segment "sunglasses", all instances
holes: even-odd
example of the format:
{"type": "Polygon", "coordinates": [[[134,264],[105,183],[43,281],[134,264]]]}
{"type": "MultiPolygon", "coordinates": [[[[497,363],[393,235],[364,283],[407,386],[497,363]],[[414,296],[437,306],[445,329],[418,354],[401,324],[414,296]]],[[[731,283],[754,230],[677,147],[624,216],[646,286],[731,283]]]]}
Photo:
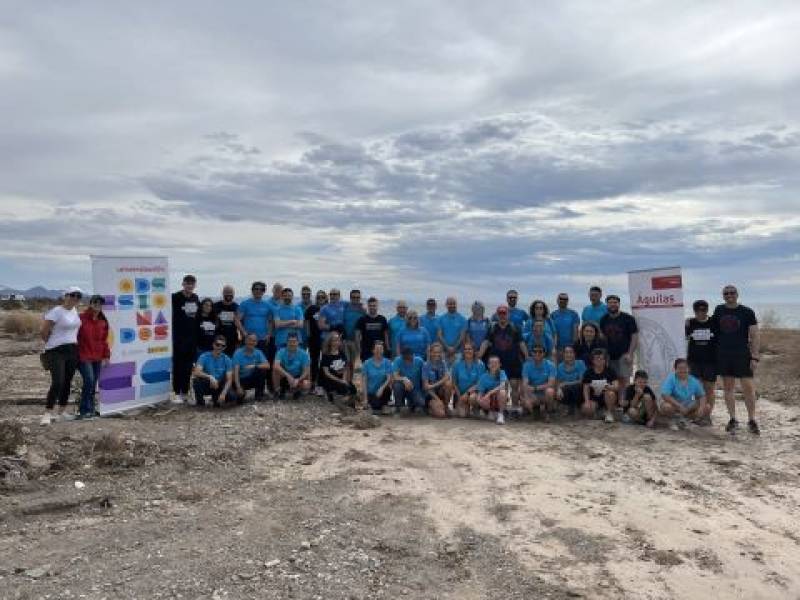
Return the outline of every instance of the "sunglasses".
{"type": "Polygon", "coordinates": [[[302,292],[301,295],[304,296],[309,296],[310,298],[311,294],[310,292],[302,292]]]}
{"type": "Polygon", "coordinates": [[[507,296],[507,299],[511,300],[515,300],[518,299],[518,296],[507,296]]]}
{"type": "Polygon", "coordinates": [[[227,344],[216,342],[213,344],[214,347],[219,348],[225,348],[227,344]]]}
{"type": "Polygon", "coordinates": [[[82,294],[77,292],[73,292],[66,295],[71,298],[80,299],[82,298],[82,294]]]}
{"type": "Polygon", "coordinates": [[[266,290],[266,288],[262,287],[256,287],[252,288],[253,293],[254,292],[265,292],[266,290]]]}
{"type": "Polygon", "coordinates": [[[734,291],[727,291],[722,293],[724,294],[722,295],[726,296],[733,295],[737,295],[738,292],[734,291]]]}

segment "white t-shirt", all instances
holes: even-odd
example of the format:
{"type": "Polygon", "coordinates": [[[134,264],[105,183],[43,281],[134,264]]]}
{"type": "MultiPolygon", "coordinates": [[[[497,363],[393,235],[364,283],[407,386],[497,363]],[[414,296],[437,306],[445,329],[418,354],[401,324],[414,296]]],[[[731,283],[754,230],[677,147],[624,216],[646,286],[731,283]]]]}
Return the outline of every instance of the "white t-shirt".
{"type": "Polygon", "coordinates": [[[54,322],[50,336],[45,344],[45,349],[48,350],[66,344],[77,344],[78,333],[81,323],[77,309],[75,308],[68,310],[61,306],[56,306],[45,314],[45,320],[54,322]]]}

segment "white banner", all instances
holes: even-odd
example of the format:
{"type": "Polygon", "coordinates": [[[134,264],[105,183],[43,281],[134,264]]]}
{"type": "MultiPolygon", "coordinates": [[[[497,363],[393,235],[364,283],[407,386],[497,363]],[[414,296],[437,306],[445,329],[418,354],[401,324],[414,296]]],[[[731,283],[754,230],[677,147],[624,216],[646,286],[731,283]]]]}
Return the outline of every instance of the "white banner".
{"type": "Polygon", "coordinates": [[[637,322],[639,331],[638,366],[648,372],[651,386],[657,393],[662,381],[672,371],[675,358],[686,357],[682,279],[680,267],[670,267],[629,272],[629,290],[632,313],[637,322]]]}
{"type": "Polygon", "coordinates": [[[102,370],[99,379],[99,410],[101,414],[114,413],[146,405],[155,404],[169,399],[170,389],[172,347],[171,334],[171,299],[169,287],[168,259],[164,257],[124,257],[92,256],[93,292],[104,297],[104,312],[109,322],[111,358],[109,365],[102,370]]]}

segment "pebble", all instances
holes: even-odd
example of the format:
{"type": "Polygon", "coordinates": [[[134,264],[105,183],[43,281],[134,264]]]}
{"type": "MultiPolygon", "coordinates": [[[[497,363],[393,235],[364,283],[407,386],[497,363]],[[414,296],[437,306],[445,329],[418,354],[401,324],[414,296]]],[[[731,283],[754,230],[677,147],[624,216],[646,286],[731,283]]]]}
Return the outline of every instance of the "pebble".
{"type": "Polygon", "coordinates": [[[44,566],[37,567],[24,571],[24,575],[33,579],[38,579],[42,577],[46,576],[50,565],[42,565],[44,566]]]}
{"type": "Polygon", "coordinates": [[[278,559],[274,559],[264,563],[265,568],[271,568],[276,566],[280,564],[280,560],[278,559]]]}
{"type": "Polygon", "coordinates": [[[302,543],[301,541],[300,548],[303,550],[310,550],[311,548],[311,543],[307,541],[303,541],[302,543]]]}

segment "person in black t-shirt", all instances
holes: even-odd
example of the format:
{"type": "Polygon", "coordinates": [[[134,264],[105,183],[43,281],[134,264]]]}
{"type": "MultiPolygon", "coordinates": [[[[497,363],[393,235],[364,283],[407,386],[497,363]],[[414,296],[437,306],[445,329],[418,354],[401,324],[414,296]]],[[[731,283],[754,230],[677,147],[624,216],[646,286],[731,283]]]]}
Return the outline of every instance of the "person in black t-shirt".
{"type": "Polygon", "coordinates": [[[735,417],[735,399],[734,395],[735,381],[739,379],[748,415],[748,427],[751,433],[759,436],[760,430],[755,418],[756,393],[753,376],[759,360],[760,338],[756,316],[753,310],[738,303],[738,291],[734,285],[726,285],[722,292],[725,303],[717,306],[712,317],[712,332],[716,338],[717,346],[717,363],[718,373],[722,376],[725,399],[730,418],[726,431],[733,434],[739,425],[735,417]]]}
{"type": "Polygon", "coordinates": [[[633,359],[638,343],[638,327],[636,321],[631,315],[620,310],[620,298],[616,295],[607,295],[606,300],[608,311],[600,320],[599,327],[607,341],[609,361],[609,367],[616,371],[618,378],[618,390],[623,390],[628,384],[632,375],[633,359]]]}
{"type": "Polygon", "coordinates": [[[601,408],[605,407],[605,422],[614,423],[614,411],[617,403],[618,381],[616,371],[607,365],[606,351],[598,348],[593,351],[591,357],[591,366],[584,374],[582,379],[584,400],[581,411],[586,417],[594,417],[601,408]]]}
{"type": "Polygon", "coordinates": [[[519,330],[509,320],[509,307],[501,304],[496,311],[498,321],[493,323],[486,338],[481,345],[480,356],[488,356],[487,352],[496,355],[500,360],[501,368],[506,374],[511,384],[511,402],[513,410],[517,413],[521,413],[520,394],[522,371],[522,365],[528,356],[528,350],[519,330]]]}
{"type": "Polygon", "coordinates": [[[626,387],[622,404],[627,410],[626,416],[632,421],[636,423],[644,424],[649,428],[653,428],[658,413],[658,409],[656,399],[656,395],[648,384],[648,375],[646,371],[639,370],[634,373],[634,382],[626,387]]]}
{"type": "Polygon", "coordinates": [[[173,369],[172,380],[174,396],[173,402],[180,403],[186,402],[190,387],[190,382],[197,349],[197,327],[196,318],[199,308],[199,298],[194,292],[197,280],[195,276],[187,274],[182,280],[182,290],[172,294],[171,298],[172,312],[173,369]]]}
{"type": "Polygon", "coordinates": [[[196,318],[197,326],[197,358],[201,353],[212,351],[214,340],[217,334],[217,318],[213,310],[213,301],[209,298],[204,298],[200,303],[200,309],[197,314],[196,318]]]}
{"type": "Polygon", "coordinates": [[[577,360],[582,360],[587,366],[591,366],[591,354],[594,349],[599,348],[606,350],[607,346],[606,342],[598,325],[591,321],[588,321],[581,326],[578,341],[574,347],[577,360]]]}
{"type": "MultiPolygon", "coordinates": [[[[712,330],[713,322],[709,315],[709,306],[707,301],[701,299],[693,302],[694,317],[687,319],[685,325],[685,333],[687,341],[687,357],[690,369],[690,373],[702,382],[709,407],[713,412],[715,387],[717,376],[717,362],[716,337],[712,330]]],[[[704,418],[703,424],[710,425],[710,417],[704,418]]]]}
{"type": "Polygon", "coordinates": [[[236,322],[236,316],[238,312],[239,305],[235,300],[235,291],[233,287],[229,285],[225,285],[222,290],[222,300],[216,302],[213,306],[214,313],[217,315],[218,323],[218,332],[226,337],[226,344],[225,353],[232,357],[239,344],[239,332],[236,322]]]}
{"type": "Polygon", "coordinates": [[[382,315],[378,313],[378,300],[374,297],[370,297],[367,302],[367,314],[361,316],[356,323],[356,341],[362,363],[369,359],[372,355],[372,350],[375,341],[382,341],[385,347],[388,347],[389,341],[389,328],[387,319],[382,315]]]}
{"type": "Polygon", "coordinates": [[[342,346],[341,334],[337,331],[333,331],[328,336],[323,344],[319,379],[330,403],[334,401],[334,394],[339,394],[347,396],[346,401],[352,400],[357,391],[349,378],[349,373],[347,367],[347,358],[342,346]]]}
{"type": "Polygon", "coordinates": [[[304,317],[304,321],[306,337],[308,341],[308,350],[311,363],[311,383],[314,388],[314,392],[317,396],[321,396],[325,393],[323,389],[319,384],[319,372],[321,345],[321,332],[318,325],[319,313],[320,309],[328,302],[327,292],[323,290],[318,290],[316,294],[316,303],[310,306],[305,310],[304,317]]]}

